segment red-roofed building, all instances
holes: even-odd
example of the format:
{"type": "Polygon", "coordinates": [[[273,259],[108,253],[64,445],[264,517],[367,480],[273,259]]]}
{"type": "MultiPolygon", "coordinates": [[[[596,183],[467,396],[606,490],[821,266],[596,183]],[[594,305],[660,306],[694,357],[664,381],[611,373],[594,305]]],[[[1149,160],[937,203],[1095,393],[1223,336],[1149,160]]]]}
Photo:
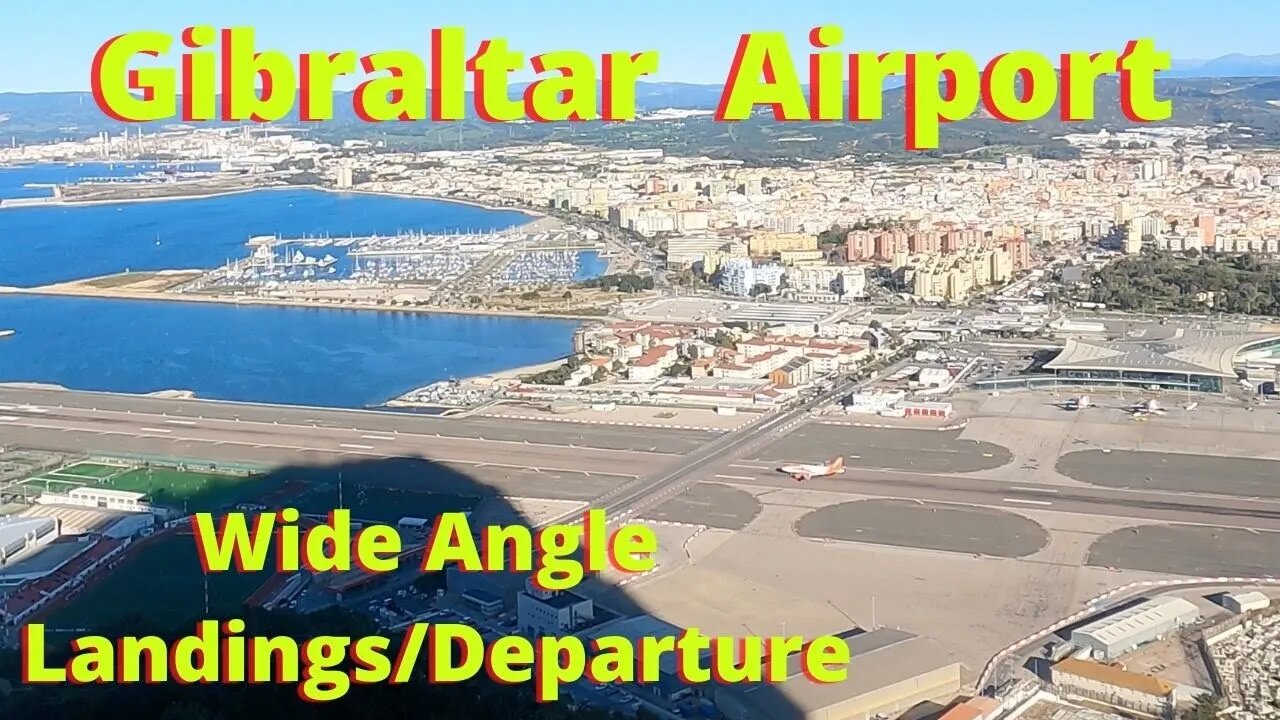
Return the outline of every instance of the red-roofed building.
{"type": "Polygon", "coordinates": [[[58,598],[71,594],[95,572],[105,566],[113,566],[130,543],[130,539],[116,539],[102,537],[84,541],[89,547],[52,573],[39,579],[25,583],[5,598],[0,608],[0,617],[7,624],[16,626],[22,624],[37,612],[58,598]]]}
{"type": "Polygon", "coordinates": [[[678,359],[678,354],[674,346],[658,345],[646,351],[637,359],[631,365],[628,369],[628,378],[634,380],[654,380],[661,376],[665,370],[675,364],[678,359]]]}

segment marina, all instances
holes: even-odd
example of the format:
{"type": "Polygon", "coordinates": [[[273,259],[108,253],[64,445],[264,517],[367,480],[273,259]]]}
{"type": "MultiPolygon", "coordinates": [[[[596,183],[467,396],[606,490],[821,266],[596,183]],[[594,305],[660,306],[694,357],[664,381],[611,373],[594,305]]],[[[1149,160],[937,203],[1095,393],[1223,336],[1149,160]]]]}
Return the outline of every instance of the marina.
{"type": "MultiPolygon", "coordinates": [[[[481,375],[561,358],[571,349],[575,320],[401,311],[387,300],[380,312],[314,305],[339,300],[314,300],[301,293],[282,305],[243,303],[238,300],[272,302],[271,292],[301,286],[374,286],[378,275],[399,279],[386,285],[413,285],[413,276],[462,279],[482,261],[493,264],[493,278],[519,280],[518,247],[535,256],[560,251],[575,253],[558,257],[563,276],[594,271],[603,265],[589,239],[574,239],[533,223],[531,214],[428,199],[301,189],[287,189],[167,202],[14,208],[0,211],[0,236],[5,238],[8,262],[0,269],[0,312],[7,325],[0,334],[0,383],[43,383],[76,389],[131,393],[186,391],[200,398],[347,408],[383,407],[389,400],[440,381],[446,383],[437,399],[446,400],[448,379],[481,375]],[[238,292],[198,294],[202,279],[237,267],[236,282],[263,290],[259,298],[241,298],[238,292]],[[27,294],[33,289],[84,280],[83,287],[66,294],[27,294]],[[188,298],[228,302],[176,302],[147,299],[149,293],[175,300],[185,285],[197,292],[188,298]],[[475,258],[475,264],[431,269],[432,258],[475,258]],[[487,244],[488,252],[457,252],[459,244],[478,250],[487,244]],[[380,252],[369,256],[357,264],[352,252],[380,252]],[[131,300],[110,297],[121,289],[131,300]]],[[[85,179],[156,173],[156,164],[42,165],[0,168],[0,200],[48,203],[51,187],[85,179]]]]}
{"type": "Polygon", "coordinates": [[[263,288],[277,288],[299,281],[346,281],[351,284],[372,286],[389,283],[466,284],[471,290],[499,287],[515,288],[578,282],[600,276],[606,264],[600,260],[600,244],[592,231],[563,226],[550,230],[532,232],[524,228],[479,232],[447,233],[408,232],[389,235],[284,238],[272,235],[252,237],[247,243],[249,256],[227,263],[184,289],[188,291],[263,288]]]}
{"type": "MultiPolygon", "coordinates": [[[[466,227],[480,233],[526,225],[532,218],[528,214],[425,199],[328,192],[311,189],[285,189],[204,198],[111,205],[50,205],[0,210],[0,237],[6,238],[6,262],[0,269],[0,286],[33,287],[125,272],[142,272],[178,269],[214,270],[246,257],[246,239],[259,236],[307,239],[370,236],[391,237],[404,233],[450,233],[466,227]]],[[[0,197],[47,203],[22,186],[30,182],[61,181],[69,170],[61,167],[30,172],[0,169],[0,197]]],[[[85,168],[85,175],[101,175],[103,167],[85,168]]],[[[323,258],[325,252],[302,251],[323,258]]],[[[329,251],[338,259],[346,253],[329,251]]]]}

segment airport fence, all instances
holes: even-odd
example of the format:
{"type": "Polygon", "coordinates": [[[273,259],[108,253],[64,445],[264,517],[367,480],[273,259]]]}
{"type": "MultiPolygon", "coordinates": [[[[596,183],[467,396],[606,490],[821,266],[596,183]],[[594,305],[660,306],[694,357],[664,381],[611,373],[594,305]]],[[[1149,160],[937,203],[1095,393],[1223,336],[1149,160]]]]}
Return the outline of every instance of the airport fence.
{"type": "Polygon", "coordinates": [[[195,459],[140,453],[114,453],[110,454],[94,454],[86,459],[90,462],[101,462],[105,464],[118,464],[123,462],[136,467],[172,468],[181,471],[206,472],[245,476],[259,474],[269,469],[265,466],[249,463],[225,461],[212,461],[205,459],[195,459]]]}

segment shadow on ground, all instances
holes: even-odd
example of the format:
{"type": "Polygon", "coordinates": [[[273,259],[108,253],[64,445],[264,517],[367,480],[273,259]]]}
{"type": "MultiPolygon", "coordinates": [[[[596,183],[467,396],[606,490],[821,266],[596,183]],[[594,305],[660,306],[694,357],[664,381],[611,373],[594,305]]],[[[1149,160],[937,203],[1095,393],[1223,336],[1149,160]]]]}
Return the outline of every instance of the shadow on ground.
{"type": "MultiPolygon", "coordinates": [[[[426,578],[416,569],[423,553],[411,553],[396,572],[373,577],[368,585],[350,584],[341,595],[324,587],[362,578],[326,576],[314,577],[293,606],[270,610],[247,606],[271,595],[270,588],[284,584],[272,569],[258,573],[203,573],[188,522],[134,543],[120,564],[31,619],[49,627],[52,660],[66,655],[71,634],[91,630],[109,636],[156,634],[173,639],[191,632],[199,618],[245,618],[247,635],[289,635],[295,637],[384,634],[392,639],[392,658],[401,632],[377,629],[370,616],[370,597],[391,597],[393,603],[410,604],[423,596],[398,597],[397,588],[439,586],[440,575],[426,578]]],[[[427,684],[420,660],[415,681],[401,685],[354,685],[342,699],[310,705],[298,699],[295,684],[147,684],[22,687],[17,653],[0,654],[0,718],[116,718],[124,706],[132,718],[166,720],[243,719],[260,717],[497,719],[520,718],[607,718],[610,712],[562,703],[535,704],[530,685],[503,686],[483,676],[457,685],[427,684]]],[[[339,506],[350,508],[353,517],[389,524],[404,516],[432,518],[443,511],[472,511],[474,526],[494,523],[531,525],[551,518],[530,519],[486,485],[454,469],[423,458],[400,458],[314,466],[289,466],[241,481],[234,487],[220,486],[185,496],[173,489],[157,488],[153,493],[179,509],[224,512],[238,507],[276,510],[292,506],[317,515],[339,506]]],[[[525,582],[523,573],[449,573],[443,578],[451,590],[474,588],[502,596],[510,609],[525,582]]],[[[649,613],[624,590],[591,576],[575,590],[607,611],[600,616],[635,617],[649,613]]],[[[777,686],[733,689],[778,720],[805,717],[777,686]]],[[[667,680],[653,688],[626,688],[640,697],[648,690],[671,693],[667,680]]],[[[714,688],[704,685],[699,691],[711,698],[714,688]]]]}

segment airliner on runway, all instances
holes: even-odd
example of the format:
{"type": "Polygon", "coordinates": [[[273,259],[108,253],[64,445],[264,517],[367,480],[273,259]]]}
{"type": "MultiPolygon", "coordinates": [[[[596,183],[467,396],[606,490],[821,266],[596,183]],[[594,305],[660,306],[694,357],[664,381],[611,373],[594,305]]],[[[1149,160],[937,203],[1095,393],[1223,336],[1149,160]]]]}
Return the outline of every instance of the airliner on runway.
{"type": "Polygon", "coordinates": [[[806,464],[784,465],[777,470],[788,474],[798,481],[805,481],[815,477],[821,477],[844,473],[844,457],[838,457],[827,464],[806,464]]]}

